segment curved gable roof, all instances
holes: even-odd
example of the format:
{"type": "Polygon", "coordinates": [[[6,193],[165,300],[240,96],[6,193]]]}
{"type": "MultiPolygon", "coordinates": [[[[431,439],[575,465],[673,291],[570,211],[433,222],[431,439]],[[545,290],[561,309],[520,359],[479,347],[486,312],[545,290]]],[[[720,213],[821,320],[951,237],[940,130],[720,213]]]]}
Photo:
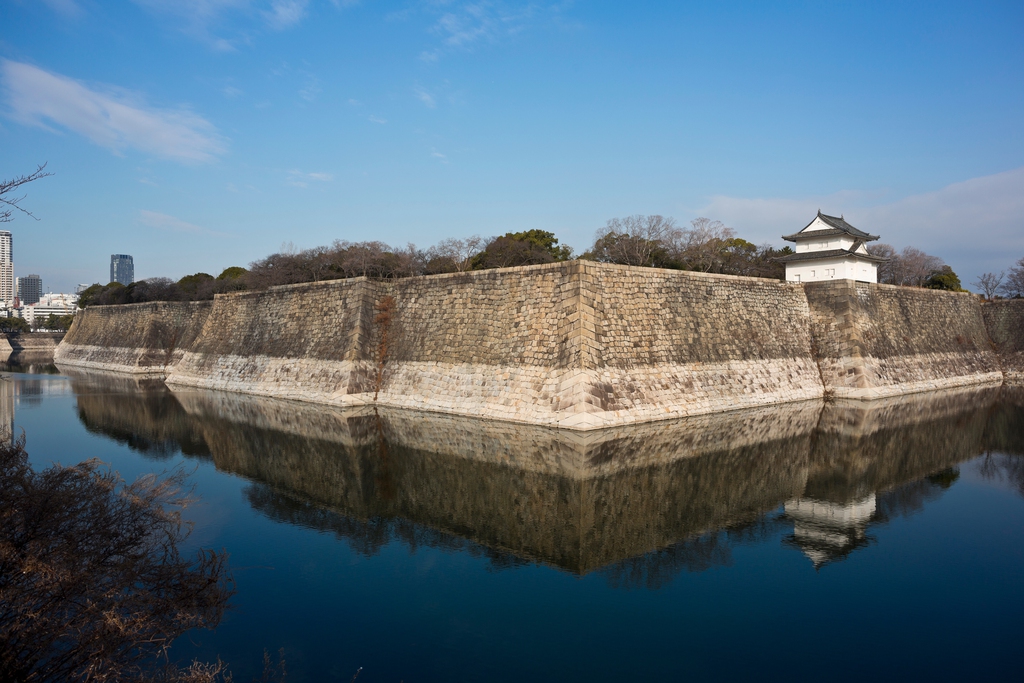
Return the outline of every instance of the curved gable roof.
{"type": "Polygon", "coordinates": [[[819,210],[816,217],[801,230],[797,233],[781,236],[785,240],[795,242],[799,239],[810,238],[842,234],[846,234],[864,241],[873,241],[879,239],[879,236],[864,232],[847,223],[843,217],[836,217],[823,214],[819,210]],[[816,230],[809,233],[804,233],[818,218],[831,228],[826,230],[816,230]]]}

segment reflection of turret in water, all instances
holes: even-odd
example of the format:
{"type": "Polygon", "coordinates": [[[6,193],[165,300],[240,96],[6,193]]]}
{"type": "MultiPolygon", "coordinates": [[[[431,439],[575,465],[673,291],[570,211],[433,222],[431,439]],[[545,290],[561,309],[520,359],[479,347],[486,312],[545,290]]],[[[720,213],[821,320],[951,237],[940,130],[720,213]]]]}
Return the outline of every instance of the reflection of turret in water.
{"type": "Polygon", "coordinates": [[[786,502],[783,517],[793,525],[793,532],[784,542],[802,551],[816,568],[842,559],[871,542],[869,527],[888,520],[891,515],[879,515],[879,509],[892,509],[890,501],[906,497],[908,490],[917,490],[911,482],[928,481],[927,477],[980,454],[990,410],[999,394],[999,388],[954,390],[868,402],[842,401],[825,409],[814,443],[813,467],[802,495],[786,502]]]}
{"type": "Polygon", "coordinates": [[[845,556],[855,549],[867,544],[866,529],[876,509],[876,498],[873,493],[861,500],[845,503],[835,503],[810,499],[795,499],[787,502],[784,506],[785,517],[794,523],[793,535],[786,541],[802,550],[816,568],[845,556]]]}
{"type": "Polygon", "coordinates": [[[486,556],[501,567],[524,561],[544,562],[578,574],[600,569],[615,585],[662,585],[680,571],[697,571],[729,561],[731,545],[785,534],[817,564],[838,559],[870,539],[870,524],[883,523],[907,488],[980,452],[989,411],[998,390],[977,390],[910,396],[878,402],[802,403],[591,432],[569,432],[533,426],[394,410],[348,409],[194,389],[167,391],[161,385],[120,388],[104,393],[95,379],[77,379],[81,419],[91,428],[121,439],[129,433],[149,443],[180,444],[196,453],[209,453],[218,468],[251,479],[246,495],[253,507],[279,521],[317,528],[334,534],[362,552],[373,552],[389,541],[463,549],[486,556]]]}

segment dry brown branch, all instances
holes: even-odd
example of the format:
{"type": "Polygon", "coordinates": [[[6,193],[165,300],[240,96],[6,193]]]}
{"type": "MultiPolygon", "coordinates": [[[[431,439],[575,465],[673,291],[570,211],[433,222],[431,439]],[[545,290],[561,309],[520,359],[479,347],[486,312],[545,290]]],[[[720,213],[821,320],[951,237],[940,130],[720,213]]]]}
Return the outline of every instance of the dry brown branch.
{"type": "Polygon", "coordinates": [[[191,500],[185,473],[179,470],[165,477],[147,476],[129,484],[94,459],[69,467],[56,465],[37,473],[29,466],[23,438],[0,445],[0,680],[37,681],[136,681],[177,636],[192,628],[211,628],[219,622],[232,589],[223,554],[203,549],[193,557],[183,557],[178,548],[191,531],[181,514],[191,500]]]}

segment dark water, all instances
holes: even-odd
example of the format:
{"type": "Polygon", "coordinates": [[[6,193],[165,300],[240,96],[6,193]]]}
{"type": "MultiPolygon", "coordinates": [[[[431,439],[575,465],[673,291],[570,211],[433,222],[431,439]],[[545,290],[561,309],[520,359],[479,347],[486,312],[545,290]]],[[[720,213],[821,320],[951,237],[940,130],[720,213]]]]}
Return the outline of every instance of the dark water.
{"type": "Polygon", "coordinates": [[[1019,680],[1024,623],[1024,393],[1003,388],[930,394],[868,404],[802,404],[582,435],[492,422],[391,411],[355,412],[212,392],[170,391],[160,383],[97,375],[11,375],[0,386],[3,421],[25,431],[35,465],[100,457],[128,478],[182,464],[196,469],[193,479],[203,502],[189,511],[197,525],[191,544],[227,549],[238,587],[235,605],[217,631],[192,633],[175,643],[175,657],[228,660],[240,682],[255,674],[264,651],[283,648],[292,681],[350,681],[394,681],[871,680],[1019,680]]]}

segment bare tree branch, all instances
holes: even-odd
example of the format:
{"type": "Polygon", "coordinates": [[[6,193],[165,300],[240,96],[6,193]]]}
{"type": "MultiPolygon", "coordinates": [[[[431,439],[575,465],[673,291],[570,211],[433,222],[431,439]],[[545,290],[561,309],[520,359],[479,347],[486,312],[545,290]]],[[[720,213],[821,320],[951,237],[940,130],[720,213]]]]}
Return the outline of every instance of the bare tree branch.
{"type": "Polygon", "coordinates": [[[54,174],[45,171],[46,163],[38,166],[35,171],[27,175],[19,176],[9,180],[0,180],[0,223],[5,223],[13,220],[13,211],[16,210],[29,217],[38,220],[31,212],[18,205],[26,196],[14,197],[7,197],[9,193],[24,185],[39,179],[53,175],[54,174]]]}

